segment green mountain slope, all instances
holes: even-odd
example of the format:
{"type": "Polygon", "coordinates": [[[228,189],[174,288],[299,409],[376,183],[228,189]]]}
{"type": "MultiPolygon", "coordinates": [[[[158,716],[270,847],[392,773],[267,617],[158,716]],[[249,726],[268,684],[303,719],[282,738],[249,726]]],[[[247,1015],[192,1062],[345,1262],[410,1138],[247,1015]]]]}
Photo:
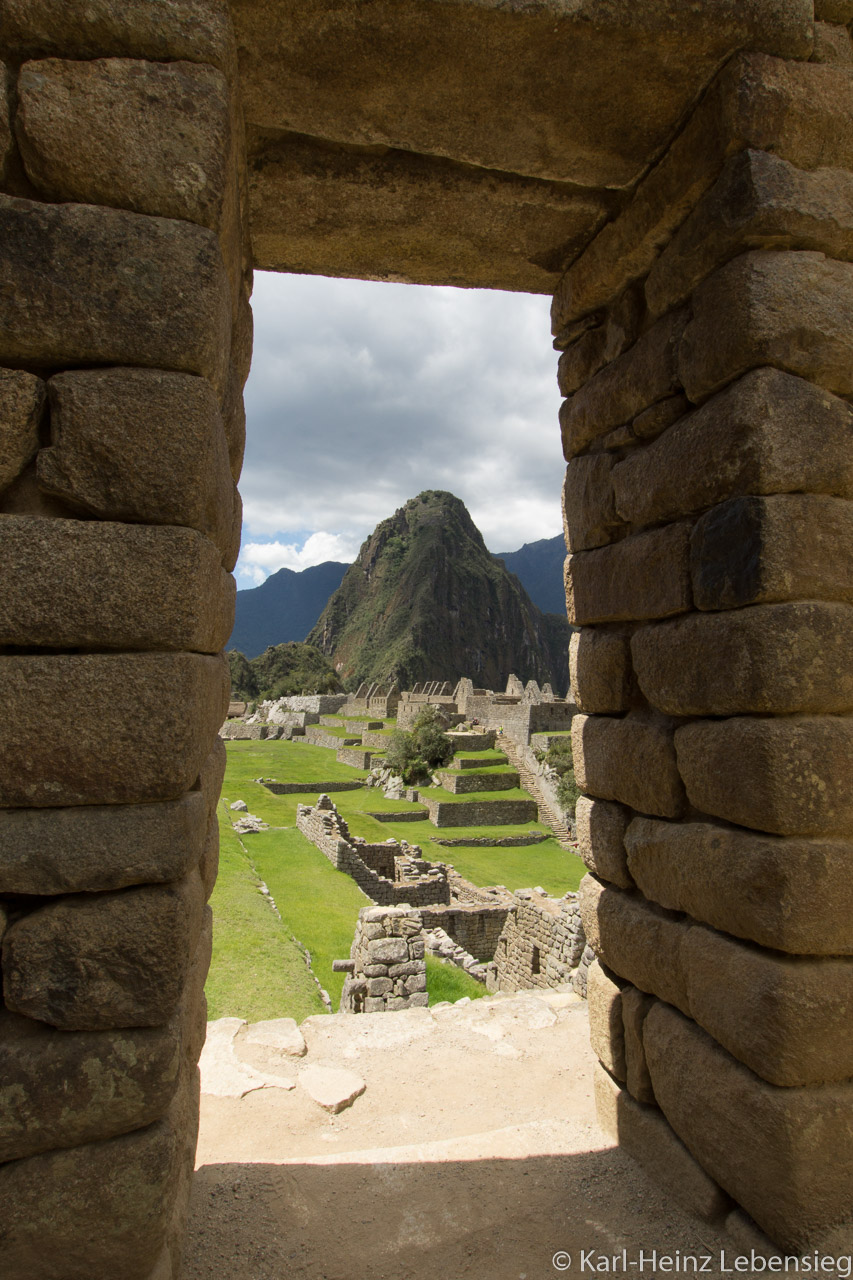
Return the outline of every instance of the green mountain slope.
{"type": "Polygon", "coordinates": [[[464,674],[485,687],[501,688],[511,671],[525,680],[549,681],[558,693],[567,687],[568,624],[563,617],[538,611],[517,579],[491,555],[462,501],[445,491],[426,491],[380,523],[362,547],[307,639],[330,659],[342,680],[351,687],[364,680],[398,680],[404,689],[426,679],[455,680],[464,674]]]}
{"type": "Polygon", "coordinates": [[[307,692],[327,693],[340,691],[340,684],[328,661],[314,647],[304,643],[290,642],[269,647],[262,653],[249,661],[241,651],[233,650],[228,652],[232,685],[232,696],[239,699],[274,698],[307,692]]]}

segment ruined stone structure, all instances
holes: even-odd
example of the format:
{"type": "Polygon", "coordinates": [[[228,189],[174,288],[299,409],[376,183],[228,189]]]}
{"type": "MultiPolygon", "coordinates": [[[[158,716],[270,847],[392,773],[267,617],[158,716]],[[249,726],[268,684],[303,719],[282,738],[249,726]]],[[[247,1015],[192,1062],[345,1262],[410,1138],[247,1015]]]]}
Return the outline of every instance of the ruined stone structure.
{"type": "Polygon", "coordinates": [[[328,795],[321,795],[315,806],[297,805],[297,827],[338,869],[350,875],[373,902],[382,906],[405,904],[416,906],[451,902],[446,866],[424,860],[419,847],[390,838],[384,843],[374,844],[352,835],[344,818],[339,813],[328,795]]]}
{"type": "Polygon", "coordinates": [[[448,683],[433,682],[402,693],[397,711],[397,727],[410,728],[425,703],[439,706],[451,726],[473,721],[488,730],[498,730],[523,746],[527,746],[534,733],[567,731],[571,728],[572,718],[578,709],[569,699],[557,699],[547,683],[541,690],[533,679],[525,686],[515,675],[509,675],[506,690],[502,693],[475,687],[470,679],[462,678],[453,690],[448,683]]]}
{"type": "Polygon", "coordinates": [[[5,0],[0,18],[0,476],[4,730],[0,744],[0,904],[5,925],[0,1060],[0,1111],[3,1268],[17,1278],[167,1280],[175,1275],[193,1147],[207,939],[205,901],[215,870],[216,735],[229,699],[221,648],[231,628],[243,431],[241,389],[251,357],[250,267],[552,292],[562,391],[569,605],[578,779],[587,795],[582,843],[594,876],[584,890],[586,928],[617,991],[635,1065],[622,1069],[615,1016],[598,1028],[602,1116],[636,1150],[710,1218],[739,1203],[781,1245],[806,1248],[851,1213],[853,1153],[848,1015],[853,968],[850,618],[853,96],[849,0],[584,0],[507,6],[502,0],[232,0],[5,0]]]}
{"type": "Polygon", "coordinates": [[[341,1011],[355,1013],[378,1013],[428,1005],[423,924],[418,911],[407,906],[363,908],[359,915],[349,961],[335,966],[348,972],[341,996],[341,1011]]]}
{"type": "Polygon", "coordinates": [[[558,900],[542,892],[525,889],[516,891],[513,906],[509,912],[494,951],[494,971],[487,983],[491,990],[514,991],[533,988],[553,988],[572,981],[583,957],[586,941],[576,894],[568,894],[558,900]]]}

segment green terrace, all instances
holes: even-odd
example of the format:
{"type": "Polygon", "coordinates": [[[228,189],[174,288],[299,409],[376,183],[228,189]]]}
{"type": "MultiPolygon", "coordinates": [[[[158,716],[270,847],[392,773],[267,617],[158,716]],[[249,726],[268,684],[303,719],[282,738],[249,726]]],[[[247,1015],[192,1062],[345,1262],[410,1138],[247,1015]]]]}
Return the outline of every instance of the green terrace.
{"type": "MultiPolygon", "coordinates": [[[[299,1019],[324,1008],[304,955],[309,953],[312,971],[337,1008],[344,975],[332,973],[332,960],[348,956],[358,911],[369,902],[351,879],[337,870],[295,826],[297,804],[316,804],[319,782],[364,780],[367,773],[337,761],[333,749],[298,742],[254,740],[226,742],[227,766],[219,812],[221,832],[220,874],[211,901],[214,914],[214,954],[207,986],[211,1018],[229,1015],[257,1019],[290,1015],[299,1019]],[[271,829],[237,839],[230,824],[241,815],[226,808],[238,798],[271,829]],[[257,778],[305,784],[304,792],[275,796],[257,778]],[[259,891],[263,881],[276,906],[259,891]]],[[[553,838],[522,847],[446,847],[438,839],[494,840],[548,829],[536,821],[434,827],[431,822],[380,822],[370,813],[428,813],[424,803],[386,799],[379,788],[362,787],[331,796],[353,834],[378,843],[391,837],[419,845],[426,860],[452,864],[462,876],[480,886],[502,884],[510,890],[540,885],[556,897],[576,887],[587,868],[553,838]]],[[[430,960],[427,967],[430,1001],[482,995],[485,989],[458,969],[430,960]]],[[[442,806],[530,798],[521,788],[454,796],[441,787],[424,788],[423,799],[439,799],[442,806]]],[[[478,759],[488,756],[501,769],[501,752],[460,753],[478,759]]]]}

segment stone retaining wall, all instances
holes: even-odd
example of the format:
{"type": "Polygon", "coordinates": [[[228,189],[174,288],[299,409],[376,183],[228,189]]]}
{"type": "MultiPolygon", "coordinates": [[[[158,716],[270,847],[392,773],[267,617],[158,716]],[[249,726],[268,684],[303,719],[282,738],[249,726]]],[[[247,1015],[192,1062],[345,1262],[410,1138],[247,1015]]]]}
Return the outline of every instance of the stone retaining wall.
{"type": "Polygon", "coordinates": [[[435,799],[424,793],[420,798],[429,811],[430,821],[437,827],[511,825],[538,821],[538,807],[535,801],[526,799],[485,801],[462,801],[454,802],[435,799]]]}
{"type": "Polygon", "coordinates": [[[349,781],[281,783],[276,781],[265,780],[263,785],[274,794],[282,795],[291,794],[324,794],[346,791],[359,790],[363,787],[363,783],[357,780],[349,781]]]}

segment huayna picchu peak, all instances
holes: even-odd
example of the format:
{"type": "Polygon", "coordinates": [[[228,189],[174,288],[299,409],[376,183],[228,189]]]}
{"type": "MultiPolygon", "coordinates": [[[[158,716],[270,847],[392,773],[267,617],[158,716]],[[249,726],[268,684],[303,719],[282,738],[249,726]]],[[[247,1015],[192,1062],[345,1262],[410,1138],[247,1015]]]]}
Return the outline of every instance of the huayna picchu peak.
{"type": "Polygon", "coordinates": [[[563,689],[567,685],[568,624],[563,616],[542,613],[532,602],[517,578],[490,554],[463,501],[445,491],[426,491],[409,501],[374,529],[307,639],[328,657],[347,686],[365,680],[399,680],[405,687],[428,678],[455,680],[467,674],[488,687],[501,686],[509,672],[563,689]]]}

